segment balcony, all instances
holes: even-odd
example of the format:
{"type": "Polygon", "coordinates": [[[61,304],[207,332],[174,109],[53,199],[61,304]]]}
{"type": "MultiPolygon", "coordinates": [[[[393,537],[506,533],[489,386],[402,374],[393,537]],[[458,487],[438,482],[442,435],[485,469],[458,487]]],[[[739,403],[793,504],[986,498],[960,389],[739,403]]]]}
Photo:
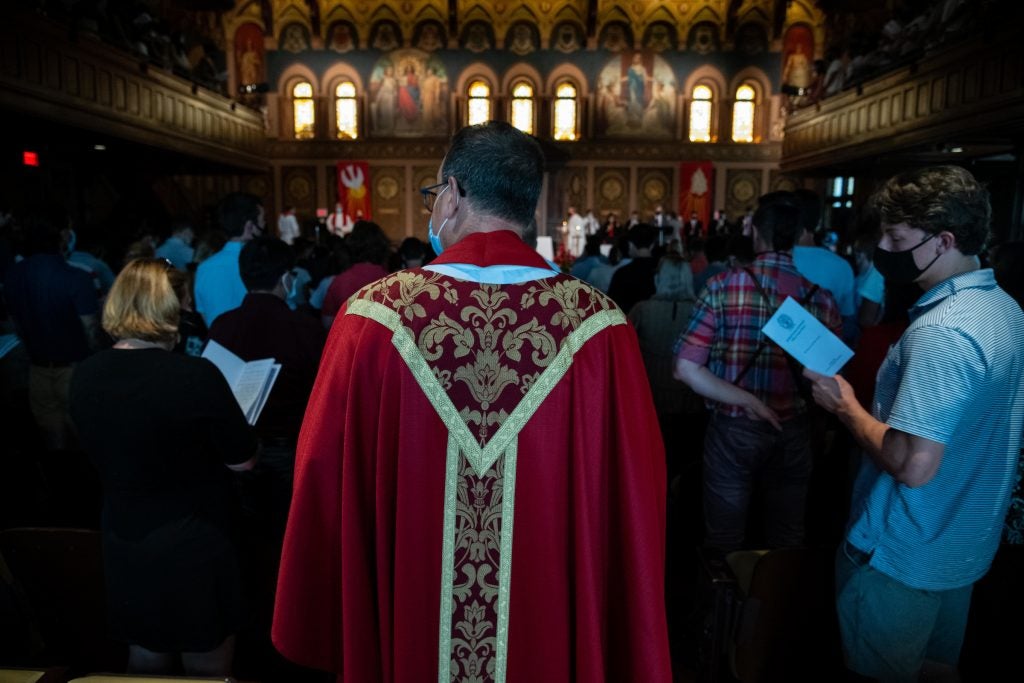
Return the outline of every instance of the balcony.
{"type": "Polygon", "coordinates": [[[69,42],[67,28],[30,13],[13,13],[0,28],[0,108],[43,121],[125,138],[142,144],[227,165],[241,170],[266,171],[264,122],[261,114],[174,75],[135,60],[133,56],[87,36],[69,42]]]}
{"type": "Polygon", "coordinates": [[[995,147],[1004,141],[1009,144],[1024,131],[1024,44],[1019,37],[1005,34],[992,38],[977,36],[915,64],[907,65],[822,101],[818,107],[811,106],[791,114],[786,123],[781,162],[782,172],[810,172],[866,163],[883,154],[941,149],[960,150],[959,143],[995,147]]]}

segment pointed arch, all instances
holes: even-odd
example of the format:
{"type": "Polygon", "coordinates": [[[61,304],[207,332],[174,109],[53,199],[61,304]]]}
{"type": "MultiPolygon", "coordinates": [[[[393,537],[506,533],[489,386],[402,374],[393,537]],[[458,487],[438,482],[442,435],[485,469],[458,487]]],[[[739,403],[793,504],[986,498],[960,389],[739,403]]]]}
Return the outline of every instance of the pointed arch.
{"type": "Polygon", "coordinates": [[[509,67],[503,75],[501,82],[500,89],[502,93],[510,93],[512,84],[517,80],[524,78],[532,82],[537,91],[538,96],[545,91],[545,83],[539,71],[531,64],[524,62],[517,62],[509,67]]]}

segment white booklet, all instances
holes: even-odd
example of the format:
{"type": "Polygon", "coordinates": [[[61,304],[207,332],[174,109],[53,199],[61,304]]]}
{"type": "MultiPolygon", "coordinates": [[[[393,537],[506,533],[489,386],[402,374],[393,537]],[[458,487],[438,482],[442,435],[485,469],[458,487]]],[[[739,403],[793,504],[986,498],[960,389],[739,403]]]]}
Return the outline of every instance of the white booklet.
{"type": "Polygon", "coordinates": [[[281,369],[281,365],[271,358],[246,362],[217,342],[210,340],[202,354],[203,357],[213,362],[225,377],[249,424],[255,425],[281,369]]]}
{"type": "Polygon", "coordinates": [[[788,296],[783,303],[761,330],[804,366],[815,372],[826,375],[835,375],[853,355],[853,351],[808,311],[788,296]]]}

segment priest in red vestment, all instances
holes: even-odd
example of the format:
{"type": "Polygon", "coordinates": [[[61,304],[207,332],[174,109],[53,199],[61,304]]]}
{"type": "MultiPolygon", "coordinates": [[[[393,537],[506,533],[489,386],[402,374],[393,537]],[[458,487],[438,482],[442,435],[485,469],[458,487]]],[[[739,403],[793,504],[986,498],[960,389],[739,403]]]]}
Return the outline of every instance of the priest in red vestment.
{"type": "Polygon", "coordinates": [[[422,191],[431,214],[429,236],[439,256],[429,266],[397,272],[360,290],[339,313],[331,331],[298,443],[294,493],[279,575],[272,640],[285,656],[304,665],[334,672],[344,682],[397,681],[657,682],[671,680],[664,599],[665,465],[658,424],[634,332],[612,300],[580,280],[555,272],[519,237],[536,210],[544,161],[537,142],[505,123],[491,122],[458,131],[439,170],[438,184],[422,191]]]}

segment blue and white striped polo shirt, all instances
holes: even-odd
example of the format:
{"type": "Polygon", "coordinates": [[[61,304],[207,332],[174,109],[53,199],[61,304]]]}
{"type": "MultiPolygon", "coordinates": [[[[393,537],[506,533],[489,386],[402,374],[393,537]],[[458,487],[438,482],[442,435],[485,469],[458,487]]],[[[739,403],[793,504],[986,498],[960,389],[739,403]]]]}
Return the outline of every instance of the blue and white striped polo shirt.
{"type": "Polygon", "coordinates": [[[1024,315],[1014,300],[997,286],[991,269],[963,273],[943,281],[926,292],[910,311],[911,323],[901,339],[890,350],[878,373],[872,414],[895,429],[945,444],[944,454],[937,473],[927,484],[914,488],[899,484],[865,456],[853,493],[848,541],[871,555],[870,566],[907,585],[924,590],[946,590],[970,585],[986,573],[997,549],[1014,479],[1024,416],[1024,315]]]}

